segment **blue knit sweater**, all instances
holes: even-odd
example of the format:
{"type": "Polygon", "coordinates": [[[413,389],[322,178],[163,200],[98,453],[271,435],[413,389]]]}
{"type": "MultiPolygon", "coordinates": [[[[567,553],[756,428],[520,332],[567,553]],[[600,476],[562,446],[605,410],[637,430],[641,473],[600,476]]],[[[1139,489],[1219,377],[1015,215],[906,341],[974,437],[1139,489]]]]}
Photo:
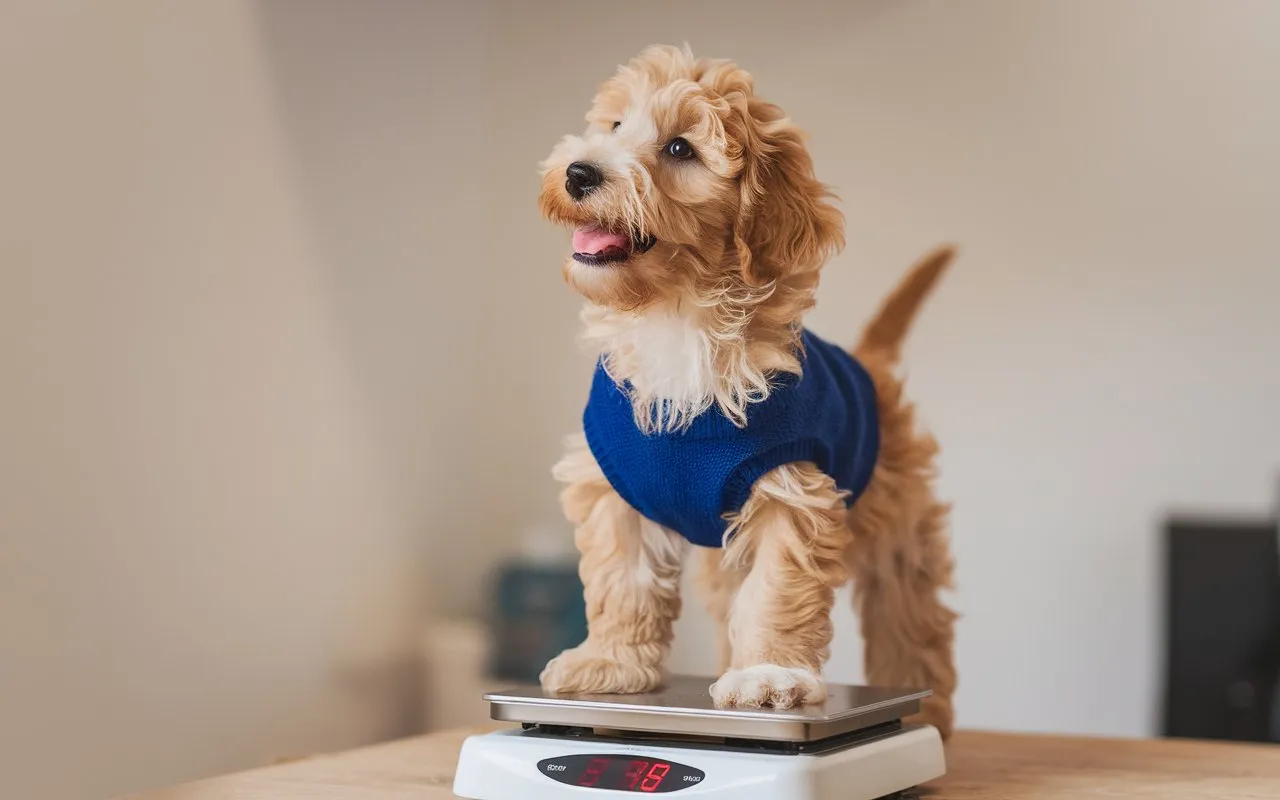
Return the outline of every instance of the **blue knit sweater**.
{"type": "Polygon", "coordinates": [[[754,483],[769,471],[784,464],[810,460],[833,479],[839,489],[850,491],[850,505],[867,488],[879,453],[879,430],[874,386],[867,371],[850,354],[805,330],[802,334],[802,377],[789,374],[776,380],[768,399],[748,406],[746,427],[739,428],[715,406],[699,415],[682,431],[645,434],[636,425],[627,386],[619,387],[598,363],[582,420],[589,447],[613,488],[642,515],[705,547],[722,547],[726,526],[725,515],[739,510],[748,498],[754,483]]]}

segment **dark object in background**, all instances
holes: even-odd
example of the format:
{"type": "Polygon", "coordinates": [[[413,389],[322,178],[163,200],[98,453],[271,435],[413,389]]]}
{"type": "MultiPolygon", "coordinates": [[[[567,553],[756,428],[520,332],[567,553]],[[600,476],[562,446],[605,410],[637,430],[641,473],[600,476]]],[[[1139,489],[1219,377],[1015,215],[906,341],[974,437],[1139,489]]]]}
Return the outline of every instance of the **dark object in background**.
{"type": "Polygon", "coordinates": [[[1280,741],[1280,546],[1277,520],[1253,521],[1177,518],[1166,523],[1166,576],[1167,628],[1163,727],[1165,736],[1267,742],[1280,741]]]}
{"type": "Polygon", "coordinates": [[[495,602],[491,624],[492,635],[489,674],[495,679],[535,684],[546,663],[566,649],[582,643],[588,634],[583,586],[578,575],[576,561],[536,561],[523,559],[503,564],[496,573],[495,602]]]}

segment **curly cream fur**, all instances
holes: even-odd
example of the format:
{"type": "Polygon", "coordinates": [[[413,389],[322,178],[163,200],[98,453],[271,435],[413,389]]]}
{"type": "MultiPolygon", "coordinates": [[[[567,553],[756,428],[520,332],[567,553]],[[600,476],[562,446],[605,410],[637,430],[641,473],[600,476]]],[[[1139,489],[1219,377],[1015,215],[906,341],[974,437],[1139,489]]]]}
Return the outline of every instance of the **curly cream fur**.
{"type": "MultiPolygon", "coordinates": [[[[539,205],[547,219],[568,226],[592,226],[657,242],[646,252],[632,252],[623,264],[599,266],[566,259],[563,276],[586,300],[583,334],[615,381],[629,388],[636,422],[645,431],[678,431],[710,408],[745,426],[750,405],[768,397],[778,376],[800,372],[799,333],[827,259],[843,246],[843,220],[828,189],[816,179],[803,134],[778,107],[756,96],[750,74],[728,60],[696,59],[686,48],[656,47],[645,50],[600,86],[582,135],[564,137],[544,163],[539,205]],[[564,188],[566,166],[584,158],[600,167],[605,180],[586,197],[571,197],[564,188]],[[663,155],[665,145],[677,135],[689,141],[697,156],[680,162],[663,155]]],[[[725,549],[701,552],[698,582],[718,627],[723,675],[710,690],[718,704],[786,707],[822,697],[821,669],[829,654],[834,590],[852,577],[867,645],[867,676],[874,682],[925,686],[935,691],[921,715],[949,737],[953,726],[953,614],[939,598],[951,579],[944,508],[930,489],[936,443],[914,429],[914,414],[894,370],[910,321],[951,254],[943,249],[915,268],[868,327],[858,351],[878,387],[883,452],[869,487],[850,510],[829,476],[807,462],[782,466],[758,481],[746,505],[730,519],[725,549]]],[[[550,662],[541,679],[549,691],[641,692],[659,685],[680,603],[678,578],[687,546],[683,538],[642,517],[616,495],[578,434],[555,470],[565,514],[575,526],[590,620],[588,641],[550,662]]]]}

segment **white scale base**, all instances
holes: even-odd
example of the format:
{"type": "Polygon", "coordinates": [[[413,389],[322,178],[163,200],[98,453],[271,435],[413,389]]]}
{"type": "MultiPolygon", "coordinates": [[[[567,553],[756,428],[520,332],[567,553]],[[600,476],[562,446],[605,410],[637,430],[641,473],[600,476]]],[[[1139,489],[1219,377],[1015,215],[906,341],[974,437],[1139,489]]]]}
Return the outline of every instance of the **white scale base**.
{"type": "Polygon", "coordinates": [[[470,737],[464,742],[453,788],[455,795],[472,800],[523,800],[527,798],[608,798],[650,793],[678,793],[679,798],[729,800],[875,800],[941,777],[945,772],[944,751],[936,728],[920,725],[842,749],[814,754],[789,754],[737,751],[641,742],[627,743],[531,736],[514,729],[470,737]],[[630,783],[622,774],[629,765],[658,764],[649,774],[662,776],[657,780],[635,781],[632,789],[577,786],[585,764],[601,756],[620,756],[608,777],[616,787],[630,783]]]}
{"type": "Polygon", "coordinates": [[[508,730],[470,737],[463,745],[453,790],[467,800],[603,800],[640,794],[676,794],[680,800],[876,800],[933,780],[945,774],[944,750],[937,729],[926,725],[905,725],[900,722],[918,712],[929,691],[829,684],[824,701],[792,709],[717,708],[708,693],[709,678],[670,675],[657,691],[633,695],[552,695],[536,687],[486,694],[492,719],[523,724],[525,730],[508,730]]]}

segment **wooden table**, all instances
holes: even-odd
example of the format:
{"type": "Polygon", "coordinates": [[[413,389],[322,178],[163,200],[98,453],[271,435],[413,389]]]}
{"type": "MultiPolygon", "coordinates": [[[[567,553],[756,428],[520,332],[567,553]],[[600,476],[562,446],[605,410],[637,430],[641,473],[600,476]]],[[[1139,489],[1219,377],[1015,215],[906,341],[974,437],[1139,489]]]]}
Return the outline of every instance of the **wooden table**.
{"type": "MultiPolygon", "coordinates": [[[[1172,740],[1112,740],[1069,737],[959,732],[948,750],[949,773],[920,793],[925,800],[1079,800],[1083,798],[1181,800],[1280,800],[1280,746],[1172,740]]],[[[469,731],[450,731],[199,782],[137,796],[137,800],[441,800],[453,797],[450,789],[459,746],[469,731]]]]}

